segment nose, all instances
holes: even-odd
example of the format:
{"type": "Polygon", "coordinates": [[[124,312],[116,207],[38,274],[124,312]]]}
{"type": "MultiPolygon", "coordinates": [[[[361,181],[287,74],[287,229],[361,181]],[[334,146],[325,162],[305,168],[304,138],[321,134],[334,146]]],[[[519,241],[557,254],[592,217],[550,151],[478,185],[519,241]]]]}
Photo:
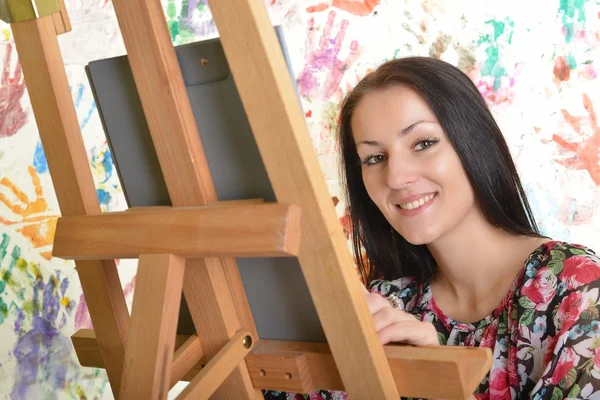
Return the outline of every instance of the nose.
{"type": "Polygon", "coordinates": [[[418,176],[416,167],[406,160],[398,156],[392,156],[390,155],[388,159],[387,168],[387,184],[390,189],[402,189],[416,182],[418,176]]]}

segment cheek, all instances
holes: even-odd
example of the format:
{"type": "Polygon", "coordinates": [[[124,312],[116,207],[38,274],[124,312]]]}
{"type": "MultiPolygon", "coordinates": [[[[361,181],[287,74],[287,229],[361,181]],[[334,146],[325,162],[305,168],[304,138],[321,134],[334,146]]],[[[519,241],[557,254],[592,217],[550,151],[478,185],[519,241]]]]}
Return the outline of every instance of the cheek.
{"type": "MultiPolygon", "coordinates": [[[[382,176],[383,172],[381,170],[377,171],[372,169],[368,170],[363,170],[362,175],[364,185],[366,189],[367,193],[374,203],[379,206],[383,200],[385,193],[385,181],[382,181],[382,176]]],[[[372,168],[380,168],[378,167],[369,167],[372,168]]]]}
{"type": "Polygon", "coordinates": [[[453,152],[449,152],[440,158],[438,163],[434,167],[434,173],[438,176],[444,193],[447,197],[447,200],[469,206],[473,199],[473,192],[469,181],[458,156],[453,152]]]}

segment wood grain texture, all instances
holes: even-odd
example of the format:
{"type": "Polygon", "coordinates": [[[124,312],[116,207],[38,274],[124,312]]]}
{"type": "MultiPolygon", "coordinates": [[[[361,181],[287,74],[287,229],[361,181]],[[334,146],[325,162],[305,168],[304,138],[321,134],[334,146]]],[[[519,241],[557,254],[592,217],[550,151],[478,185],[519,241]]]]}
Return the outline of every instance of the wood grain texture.
{"type": "Polygon", "coordinates": [[[52,15],[53,20],[55,27],[56,34],[59,35],[68,32],[72,30],[72,26],[68,14],[64,0],[57,0],[60,10],[61,11],[52,15]]]}
{"type": "MultiPolygon", "coordinates": [[[[384,350],[396,384],[403,389],[407,397],[425,398],[464,399],[469,397],[487,374],[493,362],[493,356],[490,348],[477,348],[452,346],[422,347],[385,345],[384,350]],[[436,385],[431,385],[433,378],[436,385]]],[[[328,345],[324,343],[266,340],[259,340],[245,359],[251,374],[252,382],[254,386],[264,389],[301,391],[302,387],[308,392],[316,389],[333,390],[346,390],[344,386],[328,345]],[[289,360],[306,359],[307,370],[301,372],[305,376],[304,383],[309,377],[313,380],[311,386],[299,386],[303,384],[288,378],[285,373],[293,373],[294,366],[289,360]],[[264,376],[259,372],[262,368],[265,372],[264,376]]],[[[102,360],[99,356],[92,330],[80,330],[74,334],[72,338],[79,361],[83,366],[102,368],[102,360]]],[[[207,359],[202,359],[181,380],[190,382],[201,370],[207,359]]],[[[176,346],[182,346],[190,336],[177,335],[176,346]]]]}
{"type": "Polygon", "coordinates": [[[265,388],[275,388],[277,390],[294,393],[308,393],[316,389],[314,383],[307,356],[301,352],[266,352],[262,352],[253,354],[248,358],[247,363],[253,383],[256,387],[265,388]]]}
{"type": "Polygon", "coordinates": [[[128,211],[105,213],[93,216],[75,216],[58,218],[53,249],[53,256],[69,259],[114,259],[137,258],[142,254],[174,253],[191,258],[224,256],[233,257],[277,257],[294,256],[298,254],[300,235],[300,211],[297,206],[272,203],[268,204],[241,204],[224,207],[174,207],[132,212],[128,211]]]}
{"type": "MultiPolygon", "coordinates": [[[[52,16],[12,24],[11,28],[25,79],[33,111],[46,157],[52,181],[62,216],[95,215],[101,213],[87,156],[69,86],[52,16]]],[[[125,342],[128,332],[129,316],[114,260],[106,261],[82,261],[75,264],[91,318],[98,337],[99,348],[104,359],[108,376],[114,395],[118,399],[118,388],[120,384],[125,342]]]]}
{"type": "Polygon", "coordinates": [[[174,355],[174,359],[171,373],[170,388],[171,388],[180,381],[191,371],[194,366],[200,362],[203,357],[203,354],[200,341],[197,335],[191,335],[185,343],[179,347],[177,341],[175,345],[177,349],[174,355]]]}
{"type": "MultiPolygon", "coordinates": [[[[132,72],[172,204],[176,207],[205,205],[218,200],[185,86],[167,27],[161,3],[157,0],[112,0],[122,34],[132,72]]],[[[234,258],[207,258],[202,260],[189,260],[185,275],[184,294],[205,354],[209,358],[216,354],[241,327],[255,333],[256,329],[239,273],[232,272],[237,266],[234,258]]],[[[261,393],[253,388],[245,364],[241,364],[217,391],[216,397],[243,399],[262,399],[261,393]]]]}
{"type": "Polygon", "coordinates": [[[242,329],[234,335],[222,349],[210,359],[206,365],[202,370],[189,384],[181,393],[177,398],[181,400],[198,400],[209,399],[217,389],[224,381],[237,367],[252,348],[255,339],[251,335],[249,331],[242,329]]]}
{"type": "Polygon", "coordinates": [[[174,356],[174,348],[186,259],[170,254],[158,254],[156,255],[142,255],[139,260],[132,310],[130,332],[126,348],[120,394],[122,399],[166,400],[170,387],[171,370],[174,356]]]}
{"type": "Polygon", "coordinates": [[[226,56],[262,157],[277,198],[279,202],[299,205],[302,210],[303,228],[301,246],[299,258],[302,269],[334,357],[351,398],[399,399],[399,395],[365,300],[362,287],[328,191],[305,121],[304,117],[277,38],[263,0],[208,0],[209,7],[216,23],[226,56]]]}

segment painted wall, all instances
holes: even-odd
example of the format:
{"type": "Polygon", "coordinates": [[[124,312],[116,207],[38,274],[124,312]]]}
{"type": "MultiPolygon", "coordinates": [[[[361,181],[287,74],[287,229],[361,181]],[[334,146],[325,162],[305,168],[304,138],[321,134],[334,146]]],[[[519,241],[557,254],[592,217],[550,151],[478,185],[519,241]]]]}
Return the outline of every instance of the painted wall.
{"type": "MultiPolygon", "coordinates": [[[[273,21],[284,26],[310,132],[332,195],[339,196],[333,138],[335,109],[343,94],[371,69],[384,60],[409,55],[431,55],[457,64],[474,80],[486,98],[510,144],[543,232],[556,238],[578,242],[600,250],[600,129],[595,113],[600,107],[600,79],[596,76],[600,57],[600,2],[593,0],[463,1],[441,0],[265,0],[273,21]]],[[[95,399],[112,398],[103,371],[79,367],[68,337],[77,329],[91,326],[74,264],[49,257],[58,208],[9,26],[0,24],[0,398],[23,399],[95,399]]],[[[124,49],[110,0],[66,0],[74,30],[59,39],[100,202],[104,211],[123,210],[124,200],[84,71],[84,65],[91,60],[124,54],[124,49]]],[[[174,44],[181,44],[218,35],[205,0],[162,0],[174,44]]],[[[119,270],[127,301],[131,304],[135,278],[135,262],[121,261],[119,270]]],[[[338,213],[343,218],[343,203],[337,204],[338,213]]]]}

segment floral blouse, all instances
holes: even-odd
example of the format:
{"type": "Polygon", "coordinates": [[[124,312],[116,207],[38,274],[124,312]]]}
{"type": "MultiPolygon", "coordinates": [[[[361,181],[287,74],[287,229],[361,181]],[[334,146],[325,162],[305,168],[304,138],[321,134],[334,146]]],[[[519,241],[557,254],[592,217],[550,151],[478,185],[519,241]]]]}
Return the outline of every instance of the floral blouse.
{"type": "MultiPolygon", "coordinates": [[[[405,310],[423,321],[430,321],[436,328],[441,344],[460,346],[484,346],[492,349],[494,360],[491,370],[473,394],[478,399],[600,399],[600,258],[591,250],[583,246],[556,241],[552,241],[544,244],[531,253],[502,303],[488,317],[473,323],[461,323],[445,315],[436,304],[428,285],[422,285],[409,277],[391,281],[376,280],[369,285],[372,291],[386,296],[395,293],[402,300],[405,310]]],[[[296,394],[273,391],[263,391],[266,400],[299,399],[347,399],[345,392],[331,391],[317,391],[307,394],[296,394]]]]}

